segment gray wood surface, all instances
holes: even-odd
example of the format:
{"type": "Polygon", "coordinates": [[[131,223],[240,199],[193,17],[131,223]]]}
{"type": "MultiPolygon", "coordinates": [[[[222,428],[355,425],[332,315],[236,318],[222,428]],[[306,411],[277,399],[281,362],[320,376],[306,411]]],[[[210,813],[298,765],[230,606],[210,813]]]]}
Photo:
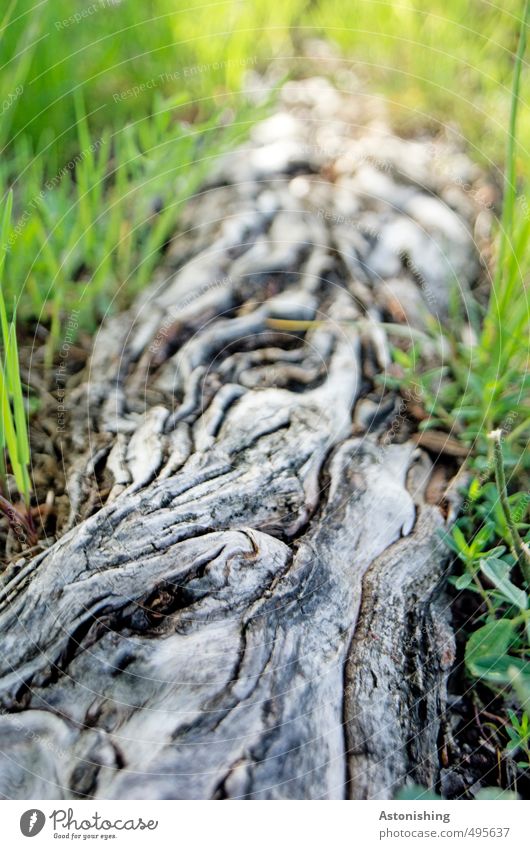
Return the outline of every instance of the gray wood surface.
{"type": "Polygon", "coordinates": [[[279,113],[255,129],[251,141],[220,164],[210,186],[190,203],[163,270],[127,313],[103,322],[83,382],[67,397],[71,434],[65,446],[71,513],[57,541],[32,559],[20,557],[6,572],[0,591],[1,658],[0,663],[0,793],[7,798],[389,798],[409,780],[432,786],[438,775],[437,745],[454,648],[446,600],[439,586],[447,560],[439,535],[449,512],[430,493],[432,460],[403,435],[401,399],[375,382],[391,368],[389,339],[380,319],[422,329],[427,311],[446,322],[450,283],[456,274],[463,288],[471,284],[478,268],[471,229],[477,213],[453,172],[472,167],[440,142],[405,142],[389,133],[377,114],[360,126],[358,103],[344,99],[323,81],[315,80],[285,86],[279,113]],[[319,320],[307,330],[282,328],[276,320],[319,320]],[[453,209],[443,200],[450,186],[453,209]]]}

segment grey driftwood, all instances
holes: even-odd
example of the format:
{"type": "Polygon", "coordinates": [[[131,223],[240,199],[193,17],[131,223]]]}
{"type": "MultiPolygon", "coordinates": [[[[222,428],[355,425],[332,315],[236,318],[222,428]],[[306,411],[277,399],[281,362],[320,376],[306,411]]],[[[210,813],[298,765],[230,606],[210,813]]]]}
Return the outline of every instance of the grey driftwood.
{"type": "Polygon", "coordinates": [[[7,798],[389,798],[410,780],[433,787],[438,776],[438,741],[448,675],[454,656],[447,604],[439,585],[446,563],[439,535],[449,512],[428,495],[433,461],[403,435],[399,398],[374,382],[390,368],[389,340],[381,319],[421,329],[428,311],[445,322],[451,282],[470,285],[477,271],[473,234],[477,212],[461,181],[473,178],[470,164],[441,143],[404,141],[390,134],[377,114],[360,115],[369,102],[347,101],[321,79],[286,85],[280,112],[257,127],[250,142],[222,162],[206,190],[189,204],[181,233],[169,251],[167,268],[126,314],[103,323],[83,382],[67,399],[71,431],[67,468],[71,513],[58,539],[32,559],[21,557],[6,571],[1,589],[0,793],[7,798]],[[281,324],[285,321],[318,321],[307,327],[281,324]]]}

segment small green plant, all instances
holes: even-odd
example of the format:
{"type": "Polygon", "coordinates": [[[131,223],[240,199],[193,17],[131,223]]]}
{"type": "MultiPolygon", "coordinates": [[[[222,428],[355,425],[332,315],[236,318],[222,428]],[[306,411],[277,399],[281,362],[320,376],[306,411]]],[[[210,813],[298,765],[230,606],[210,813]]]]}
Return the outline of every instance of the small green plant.
{"type": "Polygon", "coordinates": [[[509,710],[508,715],[509,723],[506,727],[506,731],[509,739],[506,749],[509,754],[521,758],[517,762],[518,766],[523,769],[530,768],[530,720],[527,712],[523,712],[520,718],[513,710],[509,710]]]}
{"type": "MultiPolygon", "coordinates": [[[[530,708],[530,611],[527,537],[530,526],[525,520],[530,500],[527,493],[507,494],[500,433],[495,431],[490,437],[494,443],[495,483],[489,482],[481,487],[474,480],[468,495],[469,513],[458,522],[446,540],[464,567],[463,573],[450,579],[456,589],[479,593],[484,603],[484,612],[475,617],[465,648],[465,665],[470,676],[481,681],[498,694],[503,694],[519,704],[519,712],[509,709],[505,731],[508,737],[506,751],[509,755],[517,748],[528,754],[528,716],[530,708]]],[[[528,759],[518,761],[519,768],[527,768],[530,764],[528,759]]]]}
{"type": "Polygon", "coordinates": [[[2,491],[0,502],[0,508],[8,517],[10,524],[20,537],[25,536],[34,542],[35,532],[30,511],[31,489],[29,474],[30,450],[25,407],[20,376],[18,351],[16,333],[16,310],[10,322],[8,321],[2,286],[6,254],[6,238],[10,223],[12,207],[12,193],[10,193],[3,213],[0,230],[0,320],[3,348],[2,356],[0,360],[0,399],[1,413],[0,436],[0,484],[2,491]],[[22,511],[12,505],[7,496],[8,492],[5,457],[6,453],[24,506],[22,511]]]}

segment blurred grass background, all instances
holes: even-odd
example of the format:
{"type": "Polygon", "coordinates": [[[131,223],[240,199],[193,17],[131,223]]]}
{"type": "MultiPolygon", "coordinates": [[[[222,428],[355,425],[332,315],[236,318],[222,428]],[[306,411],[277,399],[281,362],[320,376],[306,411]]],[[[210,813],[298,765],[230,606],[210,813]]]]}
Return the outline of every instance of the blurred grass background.
{"type": "MultiPolygon", "coordinates": [[[[218,0],[213,3],[185,0],[177,11],[174,0],[150,0],[141,4],[128,0],[55,0],[48,2],[12,0],[2,20],[2,101],[20,85],[25,85],[24,94],[1,116],[3,142],[29,136],[39,150],[52,135],[64,144],[75,142],[73,92],[82,86],[93,128],[118,127],[126,120],[143,116],[154,108],[152,89],[116,104],[112,95],[166,74],[180,73],[180,78],[161,83],[156,90],[168,98],[184,91],[196,98],[207,98],[200,111],[206,112],[239,88],[250,59],[257,59],[262,67],[278,57],[288,57],[295,73],[303,41],[318,36],[335,42],[361,79],[391,100],[399,120],[406,124],[439,122],[458,125],[478,155],[490,157],[497,163],[502,159],[508,117],[510,81],[523,3],[514,0],[502,6],[485,0],[361,0],[285,0],[279,5],[264,0],[218,0]],[[211,66],[201,72],[197,65],[211,66]]],[[[530,116],[522,115],[521,138],[528,138],[530,116]]]]}
{"type": "MultiPolygon", "coordinates": [[[[486,0],[364,0],[285,0],[276,6],[265,0],[185,0],[179,9],[172,0],[9,0],[0,22],[2,66],[0,77],[0,199],[13,187],[14,209],[4,290],[9,313],[14,300],[19,300],[19,319],[36,319],[49,330],[48,360],[58,341],[61,318],[82,296],[81,326],[91,331],[119,292],[121,306],[147,281],[176,222],[182,205],[221,152],[244,136],[257,114],[239,94],[249,70],[271,70],[296,75],[306,73],[315,38],[332,43],[364,88],[387,98],[395,124],[405,133],[450,127],[467,144],[472,157],[485,163],[500,184],[509,123],[510,85],[523,1],[513,0],[506,9],[486,0]],[[163,214],[153,215],[153,201],[163,214]]],[[[515,169],[520,178],[530,175],[530,158],[524,142],[530,135],[530,110],[521,107],[515,169]]],[[[310,72],[332,73],[334,65],[325,56],[314,62],[310,72]]]]}

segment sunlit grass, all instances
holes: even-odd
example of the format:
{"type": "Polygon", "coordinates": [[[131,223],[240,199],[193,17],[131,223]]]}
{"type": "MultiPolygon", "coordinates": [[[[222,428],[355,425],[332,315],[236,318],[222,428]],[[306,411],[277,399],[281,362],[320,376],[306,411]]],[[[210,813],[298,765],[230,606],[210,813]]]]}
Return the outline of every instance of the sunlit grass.
{"type": "Polygon", "coordinates": [[[7,516],[12,527],[22,526],[25,530],[25,536],[34,536],[30,510],[31,487],[29,475],[30,453],[26,412],[20,376],[18,350],[16,332],[16,310],[10,322],[8,320],[2,285],[5,266],[6,250],[6,238],[9,228],[12,209],[12,196],[10,192],[2,217],[0,227],[0,320],[2,343],[2,352],[0,359],[0,508],[7,516]],[[23,497],[25,510],[22,514],[11,503],[7,481],[5,457],[6,452],[19,494],[23,497]]]}

